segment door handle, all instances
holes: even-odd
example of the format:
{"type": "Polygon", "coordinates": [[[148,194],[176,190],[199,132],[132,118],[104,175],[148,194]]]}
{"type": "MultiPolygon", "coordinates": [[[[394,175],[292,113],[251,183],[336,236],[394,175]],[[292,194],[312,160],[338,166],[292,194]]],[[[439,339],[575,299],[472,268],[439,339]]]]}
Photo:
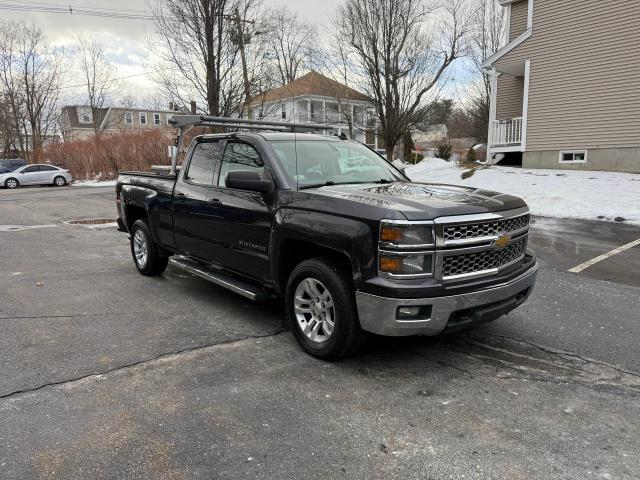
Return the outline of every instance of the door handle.
{"type": "Polygon", "coordinates": [[[209,198],[208,203],[215,204],[221,204],[221,201],[219,199],[215,198],[214,199],[210,199],[209,198]]]}
{"type": "Polygon", "coordinates": [[[181,198],[184,198],[185,196],[185,194],[183,193],[178,193],[174,196],[181,198]]]}

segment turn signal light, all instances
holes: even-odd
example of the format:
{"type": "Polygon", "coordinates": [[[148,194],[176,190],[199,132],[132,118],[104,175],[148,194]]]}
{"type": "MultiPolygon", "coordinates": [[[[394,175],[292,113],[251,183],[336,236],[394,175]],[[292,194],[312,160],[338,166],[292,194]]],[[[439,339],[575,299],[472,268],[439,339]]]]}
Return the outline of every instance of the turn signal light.
{"type": "Polygon", "coordinates": [[[391,242],[400,242],[403,238],[404,229],[399,227],[383,226],[381,230],[381,237],[380,237],[382,241],[391,242]]]}
{"type": "Polygon", "coordinates": [[[388,257],[380,256],[380,270],[387,272],[401,272],[403,263],[402,258],[398,257],[388,257]]]}

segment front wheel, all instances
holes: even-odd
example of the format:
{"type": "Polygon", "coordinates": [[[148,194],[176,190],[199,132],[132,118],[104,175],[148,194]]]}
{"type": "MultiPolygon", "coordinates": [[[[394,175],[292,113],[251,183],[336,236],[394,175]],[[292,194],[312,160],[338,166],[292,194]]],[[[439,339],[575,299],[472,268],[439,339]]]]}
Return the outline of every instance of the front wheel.
{"type": "Polygon", "coordinates": [[[146,276],[157,276],[163,273],[167,266],[168,262],[168,256],[162,255],[157,246],[154,242],[147,224],[145,221],[140,219],[135,221],[131,228],[131,250],[134,262],[139,272],[146,276]]]}
{"type": "Polygon", "coordinates": [[[19,182],[14,178],[8,178],[5,182],[4,187],[10,189],[14,189],[18,187],[19,186],[19,182]]]}
{"type": "Polygon", "coordinates": [[[292,331],[304,350],[314,356],[328,360],[334,360],[346,357],[356,352],[361,346],[364,340],[364,333],[360,327],[350,274],[342,265],[329,258],[315,258],[301,262],[293,271],[288,281],[285,295],[286,309],[292,331]]]}

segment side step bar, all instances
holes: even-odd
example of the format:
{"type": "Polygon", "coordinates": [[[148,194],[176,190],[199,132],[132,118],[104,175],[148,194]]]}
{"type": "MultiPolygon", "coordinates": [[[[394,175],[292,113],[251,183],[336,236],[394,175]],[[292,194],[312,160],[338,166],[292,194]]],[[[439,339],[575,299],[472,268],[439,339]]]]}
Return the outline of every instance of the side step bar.
{"type": "Polygon", "coordinates": [[[188,258],[179,256],[170,258],[170,263],[177,267],[218,285],[241,295],[253,301],[265,301],[274,298],[273,294],[259,287],[238,279],[216,270],[211,269],[204,265],[188,258]]]}

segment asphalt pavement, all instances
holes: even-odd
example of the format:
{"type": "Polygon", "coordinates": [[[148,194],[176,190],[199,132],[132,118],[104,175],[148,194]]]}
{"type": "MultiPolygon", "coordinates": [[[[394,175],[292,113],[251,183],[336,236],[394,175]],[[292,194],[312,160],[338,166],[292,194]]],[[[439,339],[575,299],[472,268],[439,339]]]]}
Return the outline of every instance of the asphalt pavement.
{"type": "Polygon", "coordinates": [[[157,279],[141,277],[131,262],[127,238],[112,226],[68,225],[69,220],[116,217],[112,186],[0,190],[0,393],[0,478],[158,478],[162,479],[221,478],[512,478],[640,478],[640,363],[640,246],[628,249],[575,274],[567,270],[640,237],[640,228],[622,224],[535,218],[530,241],[542,264],[538,284],[530,300],[512,314],[472,332],[434,338],[372,339],[360,356],[332,364],[304,355],[282,323],[283,315],[279,302],[256,304],[173,268],[157,279]]]}

